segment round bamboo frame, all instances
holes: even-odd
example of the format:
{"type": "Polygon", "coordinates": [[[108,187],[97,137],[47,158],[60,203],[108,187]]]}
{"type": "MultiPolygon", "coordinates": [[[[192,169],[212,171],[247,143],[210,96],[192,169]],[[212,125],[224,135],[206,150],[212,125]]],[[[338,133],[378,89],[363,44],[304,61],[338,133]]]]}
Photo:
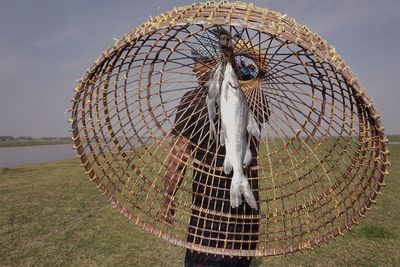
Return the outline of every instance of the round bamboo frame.
{"type": "MultiPolygon", "coordinates": [[[[217,3],[210,2],[181,7],[153,18],[128,33],[100,56],[76,85],[71,118],[74,146],[86,172],[103,195],[130,220],[149,232],[176,245],[201,252],[244,257],[281,255],[320,245],[340,235],[359,221],[374,202],[384,184],[383,179],[389,165],[387,139],[377,111],[358,80],[332,46],[305,26],[277,12],[238,2],[232,3],[225,1],[217,3]],[[199,40],[217,26],[223,26],[225,30],[242,38],[235,43],[235,54],[249,58],[257,65],[258,73],[254,79],[240,82],[252,110],[263,125],[263,135],[258,148],[257,165],[252,168],[258,172],[257,179],[260,211],[238,216],[230,207],[220,210],[192,205],[193,171],[206,172],[195,164],[195,160],[178,158],[186,167],[186,172],[174,172],[183,179],[175,188],[169,207],[174,209],[173,224],[166,223],[160,218],[159,208],[165,197],[163,178],[166,172],[171,171],[168,161],[175,140],[170,134],[182,96],[189,91],[198,90],[194,102],[202,103],[206,94],[205,84],[209,72],[219,61],[217,46],[202,46],[208,57],[204,59],[195,59],[192,54],[194,46],[202,45],[199,40]],[[188,222],[194,211],[200,216],[207,216],[209,220],[221,224],[224,218],[232,222],[255,220],[260,225],[255,239],[245,240],[240,232],[229,233],[238,236],[236,247],[228,247],[226,239],[216,240],[223,245],[215,247],[206,245],[212,240],[198,231],[194,234],[200,242],[187,242],[188,222]],[[249,242],[255,242],[255,249],[245,249],[249,242]]],[[[228,179],[215,173],[220,169],[213,160],[205,174],[211,179],[228,179]]],[[[219,189],[212,185],[203,192],[209,198],[215,198],[212,192],[219,189]]],[[[198,144],[192,143],[193,150],[200,149],[198,144]]]]}

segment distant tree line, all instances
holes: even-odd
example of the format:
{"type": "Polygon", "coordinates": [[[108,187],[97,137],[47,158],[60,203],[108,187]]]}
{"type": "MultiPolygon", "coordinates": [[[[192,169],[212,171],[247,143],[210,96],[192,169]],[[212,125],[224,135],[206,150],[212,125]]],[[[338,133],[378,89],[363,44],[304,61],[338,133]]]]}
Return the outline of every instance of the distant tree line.
{"type": "Polygon", "coordinates": [[[60,137],[62,138],[56,137],[46,137],[34,138],[30,136],[20,136],[16,137],[12,136],[0,136],[0,141],[24,141],[41,140],[49,141],[58,140],[70,140],[70,137],[60,137]]]}

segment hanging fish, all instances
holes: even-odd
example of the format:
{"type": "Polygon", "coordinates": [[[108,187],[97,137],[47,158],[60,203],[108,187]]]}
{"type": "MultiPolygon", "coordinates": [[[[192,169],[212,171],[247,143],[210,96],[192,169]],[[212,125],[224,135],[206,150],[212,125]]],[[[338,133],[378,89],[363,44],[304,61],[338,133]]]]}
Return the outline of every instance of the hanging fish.
{"type": "Polygon", "coordinates": [[[220,87],[223,79],[222,66],[220,63],[215,69],[211,71],[210,76],[210,78],[205,85],[208,89],[208,93],[206,98],[206,102],[210,124],[210,132],[211,138],[216,139],[217,135],[215,126],[214,121],[216,114],[216,104],[220,105],[219,101],[220,95],[220,87]]]}
{"type": "Polygon", "coordinates": [[[256,121],[250,110],[244,94],[240,89],[239,82],[231,63],[227,63],[222,84],[220,101],[221,119],[221,144],[225,144],[226,153],[224,163],[224,172],[229,175],[233,169],[233,174],[230,191],[230,202],[232,207],[236,209],[242,202],[242,194],[245,200],[252,208],[257,210],[257,204],[248,180],[242,167],[246,167],[250,164],[252,155],[251,155],[249,134],[259,138],[260,134],[258,126],[256,121]]]}
{"type": "Polygon", "coordinates": [[[240,87],[238,75],[240,75],[235,62],[235,57],[233,51],[233,47],[230,36],[225,32],[220,33],[220,46],[222,54],[222,61],[216,69],[211,73],[208,85],[207,105],[210,122],[210,129],[212,136],[216,136],[214,123],[215,111],[215,103],[219,103],[221,122],[220,139],[221,145],[225,145],[226,154],[223,167],[226,174],[230,174],[233,169],[233,174],[230,191],[230,204],[234,209],[241,205],[243,196],[245,200],[252,208],[257,210],[257,203],[243,168],[248,166],[251,161],[250,139],[249,135],[260,138],[260,131],[257,123],[249,108],[246,98],[240,87]]]}

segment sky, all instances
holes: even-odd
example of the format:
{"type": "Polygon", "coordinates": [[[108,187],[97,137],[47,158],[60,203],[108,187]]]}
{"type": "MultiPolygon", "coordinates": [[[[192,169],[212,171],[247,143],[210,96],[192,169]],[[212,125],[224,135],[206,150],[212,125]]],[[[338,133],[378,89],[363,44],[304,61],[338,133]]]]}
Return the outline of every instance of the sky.
{"type": "MultiPolygon", "coordinates": [[[[70,100],[73,96],[76,81],[104,50],[114,43],[113,38],[120,37],[149,18],[174,7],[189,4],[196,1],[172,0],[167,1],[101,0],[69,0],[0,0],[0,135],[11,135],[15,136],[28,135],[35,137],[50,136],[70,136],[67,111],[71,106],[70,100]]],[[[333,1],[311,0],[260,0],[252,2],[257,6],[270,8],[294,18],[297,22],[307,25],[311,31],[317,32],[331,44],[342,57],[358,77],[380,113],[387,134],[400,134],[400,89],[398,85],[400,77],[400,0],[337,0],[333,1]]]]}

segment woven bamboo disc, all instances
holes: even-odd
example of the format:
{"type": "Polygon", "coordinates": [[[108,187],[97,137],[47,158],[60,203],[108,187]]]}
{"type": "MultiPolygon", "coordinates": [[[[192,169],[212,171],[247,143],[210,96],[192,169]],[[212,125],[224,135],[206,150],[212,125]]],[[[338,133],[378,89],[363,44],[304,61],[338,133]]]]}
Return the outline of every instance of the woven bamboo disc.
{"type": "Polygon", "coordinates": [[[147,21],[127,34],[103,53],[77,84],[71,120],[75,147],[86,172],[103,195],[130,220],[149,232],[176,245],[202,252],[235,256],[272,256],[299,251],[319,245],[338,236],[358,222],[365,214],[379,193],[389,164],[387,142],[378,113],[357,79],[332,46],[305,26],[277,12],[238,2],[234,3],[225,2],[200,3],[178,8],[147,21]],[[249,172],[249,178],[259,206],[258,212],[243,204],[238,210],[229,206],[229,177],[223,174],[218,158],[225,157],[220,152],[220,144],[210,139],[204,101],[207,91],[205,86],[210,70],[220,61],[219,48],[214,30],[220,26],[231,34],[237,61],[243,61],[246,68],[252,65],[254,74],[239,82],[254,115],[262,128],[262,139],[255,145],[256,151],[249,172]],[[185,133],[187,151],[176,151],[176,139],[183,136],[187,128],[194,131],[185,133]],[[170,181],[168,192],[165,178],[168,174],[176,178],[175,183],[170,181]],[[167,208],[170,217],[163,216],[162,207],[167,208]],[[185,118],[178,118],[178,109],[185,114],[185,118]],[[178,128],[179,122],[181,133],[170,134],[178,128]],[[175,167],[177,161],[182,168],[175,167]]]}

